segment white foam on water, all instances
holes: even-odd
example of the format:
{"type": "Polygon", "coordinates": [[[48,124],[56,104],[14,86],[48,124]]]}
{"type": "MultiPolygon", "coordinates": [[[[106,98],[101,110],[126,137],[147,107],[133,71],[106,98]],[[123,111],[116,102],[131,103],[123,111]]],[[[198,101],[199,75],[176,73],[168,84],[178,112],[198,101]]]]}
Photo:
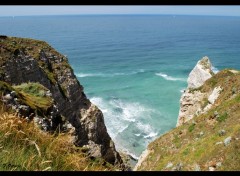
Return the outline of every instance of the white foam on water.
{"type": "Polygon", "coordinates": [[[136,126],[139,130],[145,134],[147,135],[144,135],[144,138],[151,138],[157,135],[157,131],[156,133],[154,128],[153,130],[153,128],[150,124],[146,123],[143,124],[142,122],[138,121],[136,124],[136,126]]]}
{"type": "MultiPolygon", "coordinates": [[[[151,114],[156,111],[143,105],[137,102],[130,102],[124,101],[120,99],[117,99],[113,97],[109,100],[106,100],[100,97],[94,97],[90,98],[91,102],[99,107],[103,113],[106,126],[110,136],[111,136],[117,147],[123,148],[125,148],[121,146],[128,146],[127,143],[132,142],[127,140],[125,145],[123,143],[117,142],[120,140],[114,140],[120,137],[119,134],[132,136],[133,138],[140,137],[143,142],[141,145],[144,146],[148,143],[150,139],[152,139],[157,136],[158,133],[156,131],[151,125],[142,121],[142,119],[147,120],[145,119],[151,118],[151,114]],[[130,127],[137,130],[135,133],[131,133],[131,129],[128,128],[130,127]],[[126,131],[125,133],[123,132],[126,131]]],[[[133,156],[134,151],[133,153],[133,150],[131,154],[133,156]]]]}
{"type": "Polygon", "coordinates": [[[140,136],[142,134],[138,133],[140,134],[133,134],[136,136],[140,136]]]}
{"type": "Polygon", "coordinates": [[[219,72],[219,71],[216,67],[212,66],[211,68],[212,70],[215,74],[219,72]]]}
{"type": "Polygon", "coordinates": [[[149,134],[144,136],[145,140],[147,138],[151,138],[156,137],[158,133],[156,132],[152,132],[149,134]]]}
{"type": "Polygon", "coordinates": [[[143,114],[144,113],[152,111],[152,110],[147,108],[143,106],[138,103],[133,103],[123,102],[122,100],[114,99],[113,100],[109,100],[111,101],[109,102],[112,106],[121,110],[121,115],[123,120],[131,122],[135,122],[137,118],[143,114]]]}
{"type": "Polygon", "coordinates": [[[134,71],[125,73],[118,72],[114,73],[76,73],[75,75],[80,78],[87,77],[108,77],[121,76],[128,75],[132,75],[145,72],[145,70],[143,69],[139,69],[138,71],[134,71]]]}
{"type": "Polygon", "coordinates": [[[164,73],[160,73],[162,72],[158,73],[155,73],[156,76],[159,76],[165,79],[165,80],[174,81],[186,81],[186,79],[184,78],[176,78],[168,75],[164,73]]]}
{"type": "Polygon", "coordinates": [[[87,77],[104,77],[104,74],[98,73],[99,74],[89,73],[76,73],[76,76],[80,78],[87,77]]]}
{"type": "Polygon", "coordinates": [[[119,115],[115,112],[113,107],[111,107],[111,106],[108,102],[104,100],[100,97],[94,97],[90,98],[90,100],[93,104],[97,105],[103,113],[104,114],[104,118],[107,129],[109,133],[112,138],[116,138],[114,137],[120,132],[124,131],[126,128],[126,124],[124,124],[119,115]]]}

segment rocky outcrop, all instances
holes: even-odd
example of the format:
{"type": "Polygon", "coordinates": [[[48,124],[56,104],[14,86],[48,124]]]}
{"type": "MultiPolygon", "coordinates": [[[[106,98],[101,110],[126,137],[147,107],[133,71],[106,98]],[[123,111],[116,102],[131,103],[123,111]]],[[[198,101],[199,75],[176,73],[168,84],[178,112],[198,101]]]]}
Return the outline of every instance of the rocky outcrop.
{"type": "MultiPolygon", "coordinates": [[[[205,112],[210,108],[211,104],[210,106],[206,106],[206,109],[202,110],[202,101],[209,96],[209,93],[203,93],[196,89],[203,85],[205,81],[212,77],[214,74],[212,70],[211,71],[212,66],[211,62],[207,56],[206,56],[202,58],[202,59],[198,61],[196,65],[190,73],[187,82],[188,82],[188,86],[187,88],[182,95],[180,101],[180,107],[179,114],[176,127],[177,126],[179,126],[188,121],[194,117],[194,115],[199,115],[197,114],[205,112]]],[[[214,95],[210,95],[210,100],[216,99],[216,91],[214,91],[214,95]]],[[[219,92],[219,89],[217,89],[217,92],[219,92]]]]}
{"type": "Polygon", "coordinates": [[[56,104],[56,108],[58,109],[58,113],[69,121],[75,129],[75,137],[74,144],[78,146],[87,146],[89,149],[89,154],[97,157],[101,157],[112,164],[118,164],[124,166],[119,154],[116,150],[113,142],[107,132],[102,112],[94,105],[89,101],[84,93],[82,85],[79,82],[74,74],[72,69],[68,63],[67,58],[55,50],[45,42],[29,39],[10,37],[1,38],[0,53],[1,65],[0,76],[0,80],[8,83],[11,85],[18,85],[22,83],[33,82],[38,82],[49,90],[56,104]]]}
{"type": "MultiPolygon", "coordinates": [[[[35,97],[26,93],[23,94],[23,93],[16,88],[14,90],[15,86],[11,87],[13,90],[6,89],[6,87],[4,91],[2,90],[0,91],[2,94],[1,100],[3,104],[4,104],[6,108],[9,108],[16,112],[16,116],[25,118],[30,121],[34,119],[34,121],[39,128],[45,131],[49,131],[53,132],[58,128],[62,131],[66,130],[65,126],[66,126],[65,122],[62,118],[56,105],[56,103],[47,89],[41,85],[36,83],[34,86],[38,86],[41,87],[42,97],[46,103],[45,107],[36,107],[33,103],[35,100],[32,99],[38,98],[40,101],[39,97],[35,97]],[[27,102],[27,96],[31,98],[31,102],[27,102]]],[[[4,88],[4,84],[1,80],[0,85],[1,89],[4,88]]],[[[27,84],[29,84],[29,86],[33,86],[32,82],[27,84]]]]}
{"type": "Polygon", "coordinates": [[[225,171],[240,170],[240,156],[238,155],[240,145],[239,140],[240,133],[239,128],[240,120],[239,116],[240,112],[240,73],[238,70],[224,69],[215,74],[211,78],[206,80],[202,86],[195,88],[188,88],[182,97],[181,102],[181,107],[185,114],[186,120],[182,119],[180,126],[170,130],[156,139],[147,146],[147,151],[149,151],[143,158],[143,160],[139,160],[138,164],[136,165],[135,170],[140,171],[213,171],[225,171]]]}
{"type": "Polygon", "coordinates": [[[208,98],[208,102],[211,104],[215,104],[214,103],[218,97],[222,89],[220,86],[219,87],[215,87],[214,89],[208,98]]]}
{"type": "Polygon", "coordinates": [[[198,61],[196,65],[190,73],[187,81],[188,83],[188,88],[197,88],[201,86],[207,79],[211,78],[214,73],[213,72],[211,68],[212,68],[212,65],[208,57],[206,56],[202,58],[202,59],[198,61]]]}

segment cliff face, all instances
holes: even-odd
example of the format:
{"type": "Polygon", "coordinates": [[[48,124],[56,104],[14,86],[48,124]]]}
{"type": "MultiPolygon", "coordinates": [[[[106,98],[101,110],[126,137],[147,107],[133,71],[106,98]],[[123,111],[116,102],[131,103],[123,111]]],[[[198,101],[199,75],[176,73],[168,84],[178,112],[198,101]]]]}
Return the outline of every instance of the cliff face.
{"type": "Polygon", "coordinates": [[[188,87],[181,97],[181,105],[177,127],[168,132],[149,144],[146,150],[140,158],[142,158],[136,166],[134,170],[149,170],[178,171],[182,170],[187,171],[193,171],[236,170],[240,170],[240,157],[239,153],[240,143],[240,122],[240,72],[236,70],[226,69],[214,74],[213,75],[210,69],[210,61],[205,57],[197,63],[197,65],[189,75],[188,83],[188,87]],[[200,78],[200,81],[199,81],[195,78],[200,78]]]}
{"type": "Polygon", "coordinates": [[[205,112],[210,108],[204,109],[203,111],[201,102],[209,96],[209,93],[203,93],[199,91],[196,89],[203,85],[205,81],[212,77],[214,74],[212,70],[211,71],[212,65],[208,57],[204,56],[201,60],[199,60],[194,68],[190,73],[187,82],[188,82],[188,86],[187,88],[182,95],[180,101],[180,106],[179,115],[178,117],[177,126],[181,125],[186,122],[193,118],[194,115],[198,115],[200,113],[205,112]]]}
{"type": "MultiPolygon", "coordinates": [[[[82,85],[79,82],[74,74],[72,69],[68,63],[67,58],[55,50],[45,42],[36,40],[1,36],[0,39],[0,63],[1,67],[0,74],[0,81],[6,82],[10,85],[18,85],[25,83],[37,82],[48,89],[55,103],[56,115],[70,122],[75,129],[75,135],[74,144],[78,146],[85,146],[89,148],[88,153],[94,157],[101,157],[112,164],[118,164],[123,166],[123,164],[120,156],[116,150],[113,142],[107,132],[102,112],[93,104],[89,101],[84,93],[82,85]]],[[[55,123],[49,117],[49,124],[55,123]]],[[[32,111],[35,117],[40,115],[38,115],[32,111]]]]}

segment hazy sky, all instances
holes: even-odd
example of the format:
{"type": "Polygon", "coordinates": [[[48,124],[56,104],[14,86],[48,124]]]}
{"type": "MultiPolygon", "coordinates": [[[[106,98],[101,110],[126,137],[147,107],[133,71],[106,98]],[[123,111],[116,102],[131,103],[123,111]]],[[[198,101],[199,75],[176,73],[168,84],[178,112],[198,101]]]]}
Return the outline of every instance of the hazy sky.
{"type": "Polygon", "coordinates": [[[240,5],[232,6],[225,6],[221,5],[217,6],[185,6],[181,5],[175,6],[172,5],[168,6],[161,6],[157,5],[151,6],[143,6],[138,5],[132,6],[128,5],[124,6],[108,6],[98,5],[92,6],[94,5],[88,6],[81,5],[67,6],[37,6],[8,6],[0,5],[0,16],[9,16],[42,15],[61,15],[70,14],[68,15],[75,14],[169,14],[176,15],[180,14],[199,15],[209,15],[232,16],[240,16],[240,5]]]}

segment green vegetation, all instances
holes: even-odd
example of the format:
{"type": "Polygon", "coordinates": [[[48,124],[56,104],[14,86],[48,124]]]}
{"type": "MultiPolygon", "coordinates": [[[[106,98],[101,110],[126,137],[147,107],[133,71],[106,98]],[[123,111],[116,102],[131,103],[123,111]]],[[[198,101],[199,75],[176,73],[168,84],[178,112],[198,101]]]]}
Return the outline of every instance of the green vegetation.
{"type": "Polygon", "coordinates": [[[209,103],[208,98],[204,98],[202,102],[201,109],[204,109],[208,104],[209,103]]]}
{"type": "Polygon", "coordinates": [[[53,135],[46,133],[41,132],[40,129],[36,128],[33,122],[28,122],[15,116],[14,114],[9,114],[5,112],[0,112],[0,171],[75,171],[82,170],[86,171],[109,170],[113,170],[118,169],[100,159],[90,159],[84,152],[84,148],[76,147],[70,142],[71,136],[70,134],[63,134],[53,135]]]}
{"type": "MultiPolygon", "coordinates": [[[[240,73],[233,73],[227,69],[220,72],[205,82],[205,83],[201,88],[201,92],[211,92],[215,87],[220,86],[223,90],[213,106],[207,113],[196,116],[193,119],[195,123],[188,122],[170,131],[149,144],[148,148],[151,152],[138,170],[170,170],[174,167],[179,163],[182,163],[182,170],[195,170],[196,163],[204,171],[209,170],[209,167],[213,167],[217,170],[240,170],[240,141],[240,122],[240,73]],[[223,141],[231,135],[232,140],[228,146],[223,145],[223,141]],[[226,130],[226,135],[219,135],[219,131],[226,130]],[[174,163],[172,168],[166,168],[169,162],[174,163]],[[213,113],[217,111],[219,115],[215,117],[213,113]],[[221,163],[221,166],[217,167],[215,163],[221,163]],[[204,136],[199,134],[203,132],[204,136]],[[234,88],[234,95],[233,92],[233,86],[234,88]]],[[[204,107],[207,103],[207,98],[202,103],[204,107]]]]}
{"type": "Polygon", "coordinates": [[[50,45],[43,41],[35,40],[26,38],[8,37],[4,39],[1,39],[0,52],[0,76],[1,78],[1,74],[5,72],[2,66],[6,64],[7,61],[8,63],[9,58],[18,58],[19,53],[22,53],[27,56],[29,56],[33,59],[36,60],[41,69],[42,69],[52,84],[56,84],[57,82],[57,75],[61,75],[66,71],[73,71],[71,67],[68,62],[67,58],[63,55],[59,53],[53,48],[50,45]],[[42,53],[49,59],[45,60],[46,58],[42,59],[42,53]],[[57,60],[57,62],[54,61],[57,60]]]}
{"type": "MultiPolygon", "coordinates": [[[[70,171],[81,170],[86,171],[91,170],[95,171],[102,170],[119,170],[118,166],[114,166],[101,159],[87,156],[86,152],[86,148],[76,147],[72,142],[74,137],[72,134],[56,132],[47,133],[40,130],[37,124],[28,121],[34,112],[42,117],[48,118],[54,102],[53,98],[48,95],[49,90],[39,83],[33,82],[28,82],[17,85],[14,84],[27,80],[37,81],[40,74],[42,80],[50,83],[53,89],[58,88],[64,97],[67,98],[67,86],[76,83],[81,86],[72,74],[73,71],[68,62],[67,58],[59,53],[45,42],[31,39],[11,37],[0,37],[0,80],[13,82],[9,84],[3,81],[0,81],[0,90],[1,96],[5,94],[4,101],[0,101],[0,171],[7,171],[11,170],[24,171],[70,171]],[[12,77],[11,73],[16,71],[10,67],[13,62],[23,69],[17,69],[18,79],[12,77]],[[24,119],[16,116],[22,116],[20,111],[26,109],[29,118],[24,119]],[[10,78],[6,79],[6,71],[10,72],[10,78]],[[30,74],[34,74],[27,79],[24,78],[30,74]],[[30,108],[22,106],[17,105],[28,105],[30,108]],[[16,112],[12,111],[17,108],[16,112]],[[9,106],[5,106],[6,102],[9,106]],[[35,71],[33,73],[30,69],[35,71]]],[[[67,119],[61,115],[62,119],[67,119]]]]}
{"type": "Polygon", "coordinates": [[[188,131],[191,132],[194,130],[195,124],[191,124],[188,128],[188,131]]]}
{"type": "Polygon", "coordinates": [[[3,81],[0,81],[0,92],[1,94],[7,91],[12,91],[15,90],[11,87],[12,86],[7,83],[3,81]]]}
{"type": "Polygon", "coordinates": [[[223,114],[218,117],[217,116],[217,121],[221,122],[225,121],[228,115],[227,112],[224,112],[223,114]]]}
{"type": "Polygon", "coordinates": [[[16,89],[20,91],[22,91],[28,94],[35,95],[33,96],[40,97],[45,97],[45,92],[49,90],[45,88],[45,87],[38,83],[23,83],[23,84],[15,86],[13,87],[16,89]]]}
{"type": "Polygon", "coordinates": [[[189,88],[189,92],[192,93],[196,91],[201,91],[202,87],[201,85],[200,87],[194,88],[189,88]]]}
{"type": "Polygon", "coordinates": [[[64,98],[67,98],[67,91],[64,87],[59,84],[58,83],[58,87],[61,93],[64,98]]]}
{"type": "Polygon", "coordinates": [[[21,97],[21,99],[24,103],[28,105],[33,109],[38,110],[47,111],[49,107],[51,107],[53,103],[53,101],[51,97],[46,96],[46,91],[49,91],[45,87],[38,83],[34,83],[28,82],[30,83],[24,83],[20,85],[14,86],[12,87],[18,91],[21,97]]]}

